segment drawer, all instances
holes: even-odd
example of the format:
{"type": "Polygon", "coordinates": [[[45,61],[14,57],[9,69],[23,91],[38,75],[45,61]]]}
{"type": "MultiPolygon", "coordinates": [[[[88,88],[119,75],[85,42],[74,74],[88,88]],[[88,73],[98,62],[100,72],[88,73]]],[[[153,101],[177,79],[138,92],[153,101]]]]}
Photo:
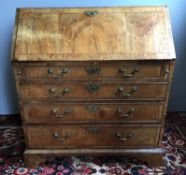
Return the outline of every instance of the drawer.
{"type": "Polygon", "coordinates": [[[157,146],[160,129],[160,127],[155,125],[96,125],[77,125],[62,125],[50,126],[52,125],[44,126],[25,126],[24,130],[26,135],[27,145],[30,148],[69,148],[87,148],[112,147],[116,148],[123,147],[153,147],[157,146]]]}
{"type": "Polygon", "coordinates": [[[24,100],[52,99],[54,100],[73,99],[84,99],[88,100],[95,99],[153,99],[162,100],[164,97],[166,89],[166,83],[136,84],[127,84],[121,83],[115,84],[111,83],[78,83],[80,84],[75,83],[43,84],[23,84],[20,88],[21,98],[24,100]]]}
{"type": "Polygon", "coordinates": [[[163,107],[163,103],[146,103],[117,103],[113,104],[107,103],[54,103],[51,104],[49,103],[23,104],[23,111],[24,121],[27,123],[44,123],[48,124],[55,123],[76,123],[105,122],[109,123],[117,122],[121,123],[122,122],[156,122],[160,121],[162,113],[163,107]]]}
{"type": "Polygon", "coordinates": [[[154,61],[149,62],[141,61],[143,62],[137,61],[119,61],[115,62],[111,61],[105,62],[66,62],[48,63],[42,64],[44,63],[39,63],[19,64],[15,66],[15,74],[20,78],[28,80],[84,80],[97,79],[95,80],[104,79],[104,80],[111,79],[117,80],[143,79],[162,80],[166,80],[169,68],[169,64],[165,61],[153,62],[154,61]]]}

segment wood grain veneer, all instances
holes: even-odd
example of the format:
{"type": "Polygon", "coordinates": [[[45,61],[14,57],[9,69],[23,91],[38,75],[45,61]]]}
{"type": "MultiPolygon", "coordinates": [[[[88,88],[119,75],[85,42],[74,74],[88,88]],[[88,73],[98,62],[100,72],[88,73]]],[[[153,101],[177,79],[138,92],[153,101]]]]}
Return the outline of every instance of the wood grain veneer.
{"type": "Polygon", "coordinates": [[[17,19],[18,27],[15,28],[14,47],[12,55],[15,60],[24,61],[53,61],[88,60],[127,60],[156,59],[170,59],[175,58],[175,53],[170,26],[169,15],[166,7],[138,7],[134,8],[92,8],[58,9],[17,9],[17,19]],[[87,10],[91,11],[95,11],[98,13],[93,18],[83,14],[87,10]]]}

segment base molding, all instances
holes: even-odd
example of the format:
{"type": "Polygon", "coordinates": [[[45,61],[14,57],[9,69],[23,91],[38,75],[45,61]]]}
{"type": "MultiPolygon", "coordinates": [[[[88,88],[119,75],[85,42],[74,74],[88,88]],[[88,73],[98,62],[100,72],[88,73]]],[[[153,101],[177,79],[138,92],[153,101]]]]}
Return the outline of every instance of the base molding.
{"type": "Polygon", "coordinates": [[[166,152],[166,150],[165,149],[157,148],[153,148],[151,149],[26,149],[24,153],[24,158],[25,166],[30,168],[34,168],[38,166],[39,164],[40,163],[53,158],[60,156],[76,156],[80,155],[101,156],[125,156],[136,157],[134,158],[141,160],[139,161],[145,162],[150,166],[156,166],[163,165],[163,157],[166,152]]]}

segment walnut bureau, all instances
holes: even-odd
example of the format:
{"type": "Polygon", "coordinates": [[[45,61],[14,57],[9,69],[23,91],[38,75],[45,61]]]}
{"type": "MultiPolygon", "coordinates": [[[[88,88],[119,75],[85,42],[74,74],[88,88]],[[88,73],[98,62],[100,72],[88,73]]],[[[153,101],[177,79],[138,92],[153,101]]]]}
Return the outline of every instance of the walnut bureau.
{"type": "Polygon", "coordinates": [[[161,164],[165,150],[159,147],[162,137],[170,86],[176,57],[167,7],[115,7],[113,8],[53,8],[43,9],[23,8],[17,9],[13,37],[11,59],[15,76],[20,108],[23,124],[26,146],[24,157],[26,165],[30,167],[37,166],[41,161],[61,155],[127,155],[134,156],[153,165],[161,164]]]}

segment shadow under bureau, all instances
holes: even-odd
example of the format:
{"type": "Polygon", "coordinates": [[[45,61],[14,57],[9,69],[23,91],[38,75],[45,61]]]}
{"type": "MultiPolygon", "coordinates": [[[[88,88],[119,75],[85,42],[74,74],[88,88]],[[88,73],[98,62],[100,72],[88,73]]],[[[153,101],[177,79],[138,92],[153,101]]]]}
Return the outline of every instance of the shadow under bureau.
{"type": "Polygon", "coordinates": [[[26,165],[30,167],[36,166],[42,161],[56,156],[67,155],[124,155],[135,156],[143,161],[147,161],[153,165],[161,164],[165,150],[159,147],[162,136],[170,86],[172,78],[175,59],[175,53],[170,24],[168,12],[166,7],[117,7],[113,8],[59,8],[37,9],[29,8],[17,9],[12,46],[12,63],[15,76],[20,108],[23,124],[26,146],[24,157],[26,165]]]}

